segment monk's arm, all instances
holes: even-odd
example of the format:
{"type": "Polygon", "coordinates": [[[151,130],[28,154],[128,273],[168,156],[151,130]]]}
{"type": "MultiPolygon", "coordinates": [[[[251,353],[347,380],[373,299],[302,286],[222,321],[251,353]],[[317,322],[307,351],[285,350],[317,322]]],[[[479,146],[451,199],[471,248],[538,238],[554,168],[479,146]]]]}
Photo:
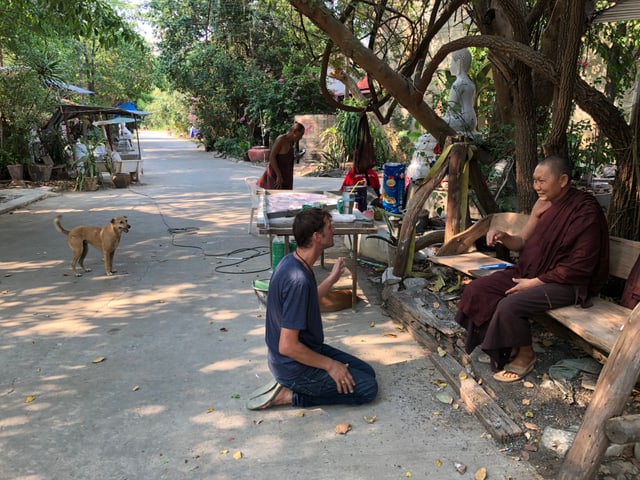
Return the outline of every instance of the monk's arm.
{"type": "Polygon", "coordinates": [[[270,151],[269,160],[269,164],[271,169],[275,174],[277,179],[281,181],[282,179],[282,173],[280,170],[277,160],[277,156],[281,148],[284,141],[284,135],[280,135],[276,140],[273,146],[270,151]]]}

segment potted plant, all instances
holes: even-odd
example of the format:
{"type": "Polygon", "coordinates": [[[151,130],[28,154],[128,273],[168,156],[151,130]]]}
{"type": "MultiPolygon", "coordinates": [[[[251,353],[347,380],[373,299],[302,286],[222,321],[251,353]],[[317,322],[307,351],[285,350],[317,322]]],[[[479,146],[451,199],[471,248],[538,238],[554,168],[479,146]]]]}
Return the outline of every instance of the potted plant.
{"type": "Polygon", "coordinates": [[[98,188],[98,169],[95,154],[95,146],[89,142],[86,146],[86,155],[82,156],[76,164],[77,172],[75,188],[76,191],[96,191],[98,188]]]}

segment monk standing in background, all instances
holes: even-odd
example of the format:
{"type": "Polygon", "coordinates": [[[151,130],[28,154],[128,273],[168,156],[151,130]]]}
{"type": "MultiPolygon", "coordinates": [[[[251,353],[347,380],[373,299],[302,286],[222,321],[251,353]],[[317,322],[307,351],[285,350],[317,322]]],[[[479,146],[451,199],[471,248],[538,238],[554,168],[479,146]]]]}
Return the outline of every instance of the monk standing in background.
{"type": "Polygon", "coordinates": [[[491,246],[501,243],[511,250],[521,252],[516,266],[474,280],[466,287],[458,306],[456,321],[467,330],[466,350],[469,354],[479,345],[490,357],[496,381],[513,382],[521,379],[533,370],[535,362],[529,320],[533,316],[549,310],[570,305],[591,306],[590,298],[597,294],[608,278],[609,244],[608,227],[602,209],[593,195],[577,190],[570,185],[570,162],[558,156],[550,156],[541,161],[534,170],[533,183],[539,198],[534,205],[528,222],[519,235],[511,235],[501,231],[488,231],[487,244],[491,246]]]}
{"type": "Polygon", "coordinates": [[[279,135],[270,151],[269,160],[269,164],[263,174],[257,182],[258,186],[265,189],[278,189],[289,190],[293,189],[293,173],[295,157],[294,152],[294,145],[303,137],[306,128],[299,122],[294,122],[289,131],[285,134],[279,135]]]}

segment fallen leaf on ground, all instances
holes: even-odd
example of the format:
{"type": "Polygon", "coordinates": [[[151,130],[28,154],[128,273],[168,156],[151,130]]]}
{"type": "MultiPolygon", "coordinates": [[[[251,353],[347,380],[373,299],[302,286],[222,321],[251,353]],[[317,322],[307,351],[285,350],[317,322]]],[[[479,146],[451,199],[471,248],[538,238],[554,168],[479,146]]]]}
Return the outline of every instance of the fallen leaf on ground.
{"type": "Polygon", "coordinates": [[[448,384],[448,383],[441,379],[436,379],[431,382],[441,388],[446,388],[448,384]]]}
{"type": "Polygon", "coordinates": [[[241,451],[238,451],[234,453],[233,457],[235,460],[239,460],[243,458],[243,455],[241,451]]]}
{"type": "Polygon", "coordinates": [[[439,356],[442,357],[446,356],[447,352],[445,350],[438,346],[437,351],[439,356]]]}
{"type": "Polygon", "coordinates": [[[231,398],[238,399],[240,398],[240,394],[236,393],[235,393],[231,395],[231,398]]]}
{"type": "Polygon", "coordinates": [[[399,326],[394,327],[396,328],[396,330],[400,331],[404,331],[404,326],[401,325],[399,326]]]}
{"type": "Polygon", "coordinates": [[[335,432],[338,434],[344,435],[351,430],[351,425],[347,422],[343,422],[341,423],[336,425],[335,428],[335,432]]]}
{"type": "Polygon", "coordinates": [[[382,335],[388,337],[392,338],[396,338],[398,336],[394,333],[386,333],[382,335]]]}
{"type": "Polygon", "coordinates": [[[222,332],[228,332],[228,329],[225,327],[221,327],[219,330],[222,332]]]}
{"type": "Polygon", "coordinates": [[[522,383],[525,388],[534,388],[535,386],[532,382],[528,381],[526,381],[522,383]]]}
{"type": "Polygon", "coordinates": [[[442,462],[441,459],[437,458],[435,463],[437,467],[441,467],[442,466],[442,462]]]}
{"type": "Polygon", "coordinates": [[[530,411],[530,410],[526,412],[525,415],[528,418],[533,418],[534,416],[534,415],[533,411],[530,411]]]}
{"type": "Polygon", "coordinates": [[[222,454],[228,454],[229,452],[229,450],[227,449],[223,449],[222,451],[221,449],[219,453],[222,454]]]}
{"type": "Polygon", "coordinates": [[[98,357],[91,362],[95,364],[103,362],[106,360],[106,357],[105,357],[101,356],[103,357],[98,357]]]}
{"type": "Polygon", "coordinates": [[[25,402],[26,403],[30,403],[34,401],[36,397],[32,395],[30,395],[26,397],[25,402]]]}
{"type": "Polygon", "coordinates": [[[526,398],[525,398],[523,399],[522,400],[522,405],[527,406],[531,405],[531,400],[526,398]]]}
{"type": "Polygon", "coordinates": [[[139,390],[140,388],[140,387],[136,385],[136,387],[135,385],[132,389],[133,392],[134,390],[134,392],[139,390]]]}
{"type": "Polygon", "coordinates": [[[207,413],[211,413],[215,411],[215,408],[214,407],[210,407],[207,409],[207,413]]]}
{"type": "Polygon", "coordinates": [[[377,417],[375,415],[370,417],[364,416],[364,419],[366,423],[371,424],[375,422],[377,417]]]}
{"type": "Polygon", "coordinates": [[[531,452],[536,452],[538,451],[538,447],[536,445],[530,444],[526,443],[528,444],[524,444],[524,450],[531,452]]]}
{"type": "Polygon", "coordinates": [[[464,371],[460,371],[459,375],[458,375],[460,380],[466,380],[468,377],[467,373],[464,371]]]}
{"type": "Polygon", "coordinates": [[[526,428],[530,430],[537,431],[539,430],[539,428],[536,424],[529,422],[524,422],[525,429],[526,428]]]}
{"type": "Polygon", "coordinates": [[[369,325],[369,327],[373,328],[374,326],[375,328],[375,322],[371,321],[369,325]]]}
{"type": "Polygon", "coordinates": [[[412,473],[409,471],[408,470],[405,474],[405,477],[409,478],[412,477],[412,473]]]}
{"type": "Polygon", "coordinates": [[[436,399],[442,403],[449,404],[450,406],[453,402],[453,399],[451,395],[445,392],[440,392],[436,394],[436,399]]]}
{"type": "Polygon", "coordinates": [[[487,477],[487,471],[485,467],[482,467],[476,471],[474,476],[475,480],[485,480],[487,477]]]}
{"type": "Polygon", "coordinates": [[[305,416],[305,412],[304,411],[300,411],[298,414],[299,417],[303,417],[305,416]]]}
{"type": "Polygon", "coordinates": [[[542,341],[542,343],[545,347],[549,347],[555,344],[554,343],[552,340],[546,339],[542,341]]]}

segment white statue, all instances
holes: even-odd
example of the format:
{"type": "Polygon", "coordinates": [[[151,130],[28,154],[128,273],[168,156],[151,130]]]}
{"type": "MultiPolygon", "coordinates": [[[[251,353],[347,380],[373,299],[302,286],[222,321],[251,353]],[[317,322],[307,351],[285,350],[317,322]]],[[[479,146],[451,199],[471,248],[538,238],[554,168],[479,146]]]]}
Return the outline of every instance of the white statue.
{"type": "Polygon", "coordinates": [[[456,78],[451,88],[450,93],[447,112],[443,118],[451,127],[459,133],[471,137],[477,134],[477,118],[474,110],[476,89],[468,74],[472,59],[471,52],[467,49],[462,49],[452,53],[450,67],[450,71],[456,78]]]}
{"type": "Polygon", "coordinates": [[[407,170],[407,176],[413,181],[425,178],[437,160],[436,148],[438,143],[434,136],[430,134],[424,134],[419,137],[415,144],[414,150],[410,164],[407,170]]]}

